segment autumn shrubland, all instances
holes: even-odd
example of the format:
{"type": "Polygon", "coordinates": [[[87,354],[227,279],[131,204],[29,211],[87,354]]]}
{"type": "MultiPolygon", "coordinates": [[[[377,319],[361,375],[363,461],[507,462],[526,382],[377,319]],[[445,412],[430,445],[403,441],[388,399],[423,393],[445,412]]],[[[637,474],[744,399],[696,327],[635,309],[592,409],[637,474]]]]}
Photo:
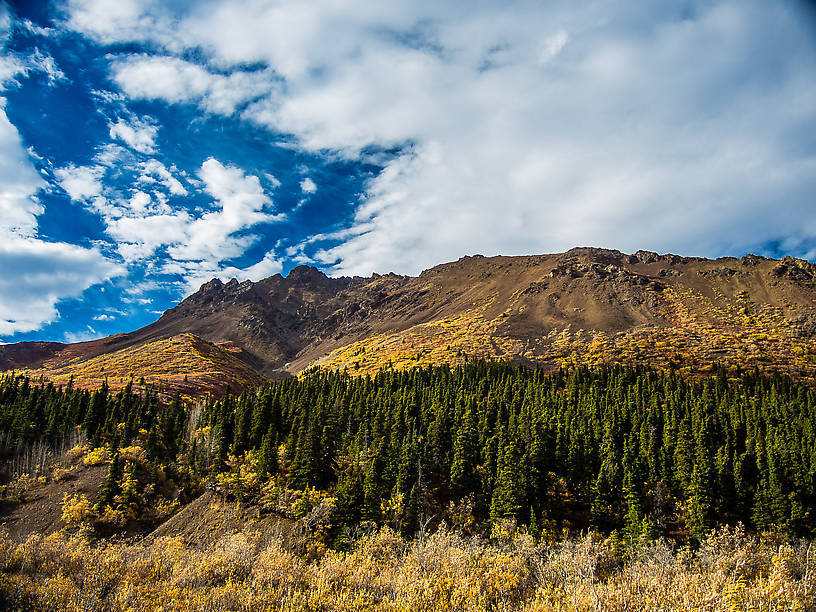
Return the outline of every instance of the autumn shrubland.
{"type": "Polygon", "coordinates": [[[19,372],[35,379],[43,378],[58,386],[65,386],[70,383],[73,387],[94,390],[105,384],[112,389],[119,390],[134,382],[145,390],[149,386],[153,392],[169,399],[177,392],[188,398],[204,396],[210,392],[220,396],[228,387],[234,391],[261,384],[265,380],[228,350],[205,341],[191,334],[179,334],[173,337],[157,339],[141,344],[90,357],[82,356],[52,360],[35,369],[24,369],[19,372]]]}
{"type": "Polygon", "coordinates": [[[525,530],[508,525],[502,534],[489,539],[463,535],[443,527],[429,535],[408,541],[386,526],[357,536],[348,551],[326,551],[316,559],[305,555],[302,540],[279,532],[229,533],[204,550],[188,545],[179,537],[164,537],[149,543],[90,543],[80,535],[55,534],[46,537],[34,535],[20,545],[0,539],[0,595],[5,606],[12,609],[119,610],[662,610],[809,610],[816,606],[815,561],[811,543],[797,540],[786,542],[772,535],[750,536],[738,527],[714,531],[694,551],[660,540],[639,545],[636,552],[624,560],[613,540],[591,533],[554,543],[537,543],[525,530]]]}
{"type": "Polygon", "coordinates": [[[712,296],[684,287],[644,288],[653,300],[652,310],[660,321],[621,330],[588,329],[572,324],[554,326],[530,339],[516,330],[516,321],[525,317],[531,307],[522,292],[514,293],[507,302],[507,309],[497,314],[490,312],[499,294],[475,302],[465,311],[452,316],[423,323],[401,330],[374,334],[336,349],[314,361],[312,367],[345,371],[353,375],[373,375],[385,367],[400,370],[444,364],[456,366],[474,359],[510,359],[519,363],[534,364],[553,370],[564,367],[600,367],[612,364],[647,364],[656,368],[675,371],[687,376],[709,377],[713,361],[735,368],[785,372],[799,379],[812,381],[816,370],[816,338],[802,331],[803,309],[758,303],[750,300],[744,291],[730,298],[717,291],[712,296]]]}

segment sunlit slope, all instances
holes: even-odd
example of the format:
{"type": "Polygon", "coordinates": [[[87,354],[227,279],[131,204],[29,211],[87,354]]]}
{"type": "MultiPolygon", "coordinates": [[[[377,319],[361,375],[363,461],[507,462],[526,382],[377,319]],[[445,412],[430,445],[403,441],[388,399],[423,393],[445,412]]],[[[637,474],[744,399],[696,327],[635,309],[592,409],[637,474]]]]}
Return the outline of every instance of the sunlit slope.
{"type": "Polygon", "coordinates": [[[308,365],[345,370],[353,374],[373,373],[383,367],[403,368],[442,363],[458,364],[469,358],[491,358],[552,367],[614,363],[641,363],[691,374],[705,373],[714,361],[733,368],[775,370],[811,380],[816,372],[816,318],[813,264],[789,258],[780,262],[758,258],[712,260],[635,256],[628,267],[602,261],[565,260],[538,278],[530,279],[527,270],[485,271],[485,281],[472,283],[470,292],[480,291],[476,299],[458,313],[396,331],[376,333],[334,349],[308,365]],[[504,282],[489,281],[498,275],[504,282]]]}
{"type": "Polygon", "coordinates": [[[112,389],[124,387],[131,379],[138,384],[152,385],[163,393],[170,394],[178,391],[187,396],[199,396],[211,392],[220,396],[228,385],[233,391],[260,384],[264,379],[229,351],[191,334],[180,334],[173,337],[151,341],[90,358],[78,357],[57,365],[22,371],[35,379],[41,376],[57,385],[67,385],[72,378],[75,387],[94,389],[99,387],[106,380],[112,389]]]}

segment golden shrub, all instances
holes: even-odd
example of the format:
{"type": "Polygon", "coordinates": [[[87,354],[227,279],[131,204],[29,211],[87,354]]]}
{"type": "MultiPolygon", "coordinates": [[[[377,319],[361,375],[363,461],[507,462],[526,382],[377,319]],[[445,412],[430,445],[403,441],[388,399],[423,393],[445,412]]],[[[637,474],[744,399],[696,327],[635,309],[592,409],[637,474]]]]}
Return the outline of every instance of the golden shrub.
{"type": "Polygon", "coordinates": [[[781,542],[736,531],[712,534],[697,553],[660,541],[645,545],[627,565],[618,565],[609,541],[593,533],[551,544],[538,544],[520,528],[499,542],[464,536],[443,528],[426,537],[409,542],[387,527],[358,538],[349,552],[329,551],[310,560],[285,534],[283,524],[256,531],[229,534],[207,546],[188,546],[180,536],[133,544],[101,542],[94,544],[59,533],[49,537],[34,536],[19,545],[0,533],[0,599],[8,609],[123,610],[355,610],[413,611],[454,610],[490,611],[689,610],[816,610],[816,562],[812,544],[804,541],[781,542]],[[765,567],[758,571],[742,571],[747,567],[765,567]]]}
{"type": "Polygon", "coordinates": [[[78,527],[86,523],[91,521],[94,516],[93,506],[86,496],[83,494],[70,495],[66,492],[63,496],[62,507],[62,521],[69,527],[78,527]]]}
{"type": "Polygon", "coordinates": [[[123,461],[132,463],[138,465],[143,466],[148,464],[148,459],[143,447],[132,445],[120,449],[119,452],[120,456],[123,461]]]}
{"type": "Polygon", "coordinates": [[[66,455],[69,461],[73,463],[78,462],[82,458],[83,458],[88,451],[88,446],[84,444],[81,444],[74,447],[67,451],[66,455]]]}
{"type": "Polygon", "coordinates": [[[84,465],[89,466],[93,466],[100,465],[110,460],[109,454],[106,448],[102,447],[91,449],[86,455],[83,460],[84,465]]]}
{"type": "Polygon", "coordinates": [[[55,481],[59,482],[63,481],[67,479],[71,476],[73,472],[73,468],[69,467],[65,468],[58,466],[53,468],[52,477],[55,481]]]}

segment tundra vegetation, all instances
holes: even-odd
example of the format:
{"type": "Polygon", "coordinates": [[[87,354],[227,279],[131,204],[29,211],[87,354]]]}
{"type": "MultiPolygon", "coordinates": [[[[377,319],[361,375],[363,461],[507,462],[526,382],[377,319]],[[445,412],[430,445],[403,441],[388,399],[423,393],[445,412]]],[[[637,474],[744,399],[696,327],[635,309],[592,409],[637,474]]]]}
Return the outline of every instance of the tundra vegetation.
{"type": "Polygon", "coordinates": [[[715,367],[711,378],[693,381],[671,373],[627,367],[575,368],[553,374],[482,361],[356,377],[326,370],[197,404],[162,400],[148,388],[92,391],[52,385],[9,374],[0,381],[0,429],[8,454],[9,481],[0,492],[7,507],[25,503],[30,491],[64,481],[81,470],[107,470],[97,495],[64,494],[59,532],[0,539],[0,592],[6,607],[40,609],[509,609],[814,609],[814,552],[809,542],[816,528],[816,390],[787,378],[715,367]],[[233,518],[253,513],[259,520],[228,522],[214,540],[187,534],[138,536],[177,514],[180,519],[203,492],[233,518]]]}

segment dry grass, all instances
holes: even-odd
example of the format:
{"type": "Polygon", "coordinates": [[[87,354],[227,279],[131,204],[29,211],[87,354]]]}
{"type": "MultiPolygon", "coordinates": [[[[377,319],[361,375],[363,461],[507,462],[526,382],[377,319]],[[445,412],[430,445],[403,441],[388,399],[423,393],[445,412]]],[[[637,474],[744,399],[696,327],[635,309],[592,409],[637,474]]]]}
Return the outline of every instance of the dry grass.
{"type": "Polygon", "coordinates": [[[203,550],[186,547],[180,538],[161,538],[148,545],[103,543],[92,547],[82,537],[57,534],[47,537],[33,536],[20,546],[0,539],[0,595],[7,608],[77,610],[504,610],[812,610],[816,604],[816,586],[812,545],[806,542],[782,543],[771,537],[752,537],[737,529],[726,529],[712,535],[695,554],[686,549],[674,550],[664,542],[645,544],[630,563],[622,565],[613,542],[592,534],[552,545],[539,545],[523,531],[506,530],[509,536],[488,542],[443,529],[424,539],[407,543],[387,527],[358,539],[349,553],[329,551],[311,562],[299,552],[302,542],[294,542],[285,530],[260,534],[230,533],[203,550]]]}

